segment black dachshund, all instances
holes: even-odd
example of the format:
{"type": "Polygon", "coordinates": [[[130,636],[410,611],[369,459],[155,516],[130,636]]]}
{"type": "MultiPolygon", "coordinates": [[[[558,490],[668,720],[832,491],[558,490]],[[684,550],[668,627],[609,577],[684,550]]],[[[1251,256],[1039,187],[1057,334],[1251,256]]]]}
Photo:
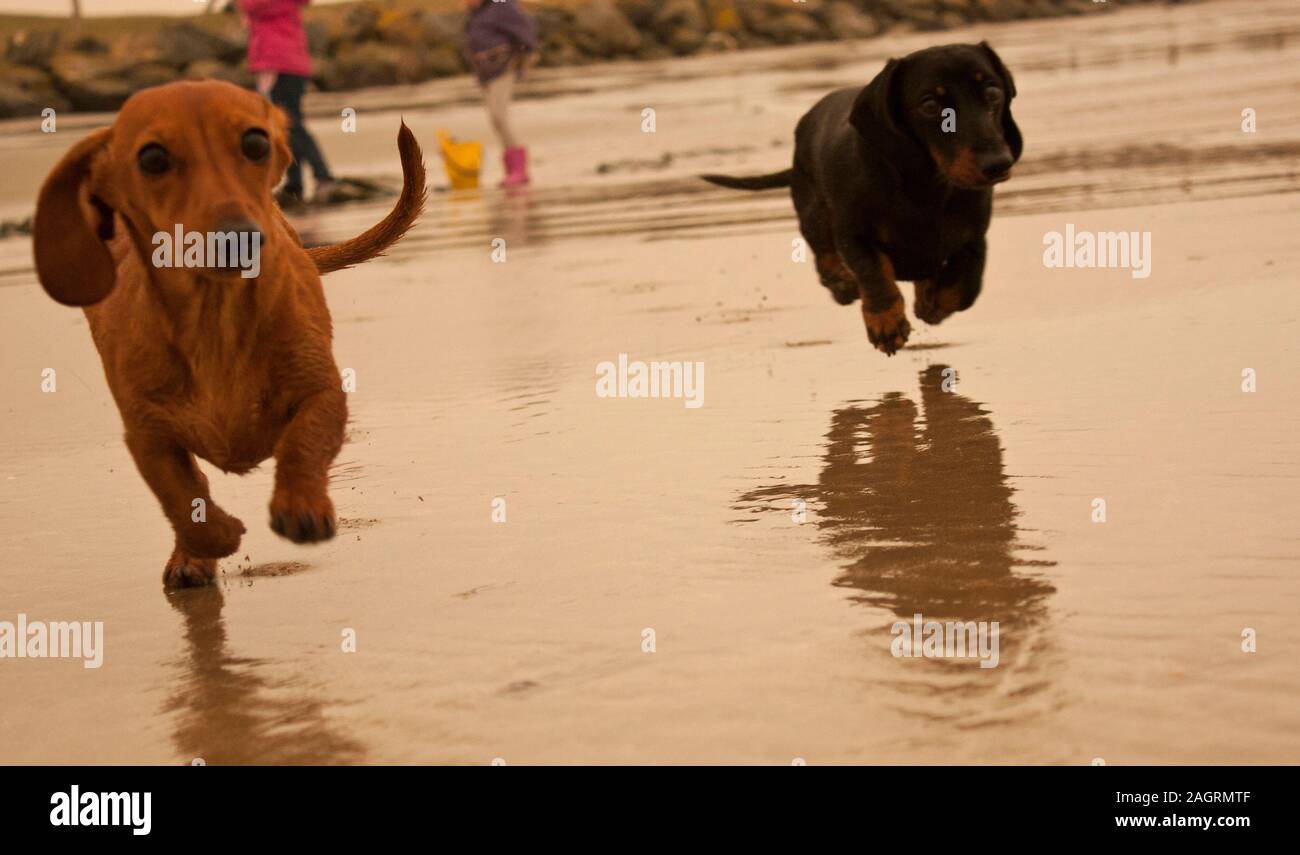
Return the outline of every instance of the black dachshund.
{"type": "Polygon", "coordinates": [[[836,90],[819,101],[798,123],[793,168],[752,178],[705,174],[704,179],[728,188],[755,190],[789,186],[805,240],[814,253],[820,280],[844,306],[861,297],[869,341],[890,356],[906,343],[910,329],[897,279],[915,282],[916,316],[931,325],[971,306],[980,292],[992,206],[992,186],[1007,179],[1022,150],[1022,138],[1009,109],[1015,93],[1014,80],[992,48],[985,43],[931,47],[889,62],[866,87],[836,90]]]}

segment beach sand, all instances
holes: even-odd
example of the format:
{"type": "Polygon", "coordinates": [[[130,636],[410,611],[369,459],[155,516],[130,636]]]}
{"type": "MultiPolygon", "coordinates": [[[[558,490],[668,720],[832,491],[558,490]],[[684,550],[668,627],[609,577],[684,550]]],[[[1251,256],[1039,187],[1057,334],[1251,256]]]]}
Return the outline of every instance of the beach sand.
{"type": "MultiPolygon", "coordinates": [[[[1300,12],[1290,0],[1199,4],[670,61],[543,71],[514,113],[534,156],[534,187],[523,193],[432,194],[426,219],[386,258],[326,277],[338,365],[355,370],[349,437],[332,478],[342,531],[326,545],[296,548],[266,526],[273,465],[242,478],[209,471],[214,497],[250,529],[215,587],[164,594],[159,581],[172,534],[122,444],[121,425],[81,313],[54,304],[36,284],[26,237],[0,240],[0,529],[0,619],[104,621],[103,667],[62,659],[0,660],[0,763],[795,763],[1300,763],[1300,628],[1299,288],[1300,236],[1300,12]],[[984,291],[975,307],[932,328],[918,322],[909,346],[891,359],[869,348],[857,309],[833,305],[808,264],[792,260],[796,226],[787,194],[723,191],[692,178],[699,171],[768,172],[788,164],[794,122],[825,90],[868,81],[885,59],[928,44],[989,38],[1015,75],[1026,157],[997,193],[984,291]],[[1000,663],[891,656],[891,625],[920,613],[938,620],[999,621],[1000,663]],[[704,363],[703,405],[596,396],[596,365],[620,358],[704,363]],[[1044,234],[1074,230],[1150,232],[1151,270],[1045,268],[1044,234]],[[57,370],[57,393],[41,392],[43,369],[57,370]],[[1244,108],[1256,110],[1258,132],[1241,131],[1244,108]]],[[[313,129],[339,172],[395,177],[398,116],[418,133],[437,180],[435,129],[489,139],[473,85],[463,78],[404,89],[313,97],[313,129]],[[358,133],[340,133],[337,110],[357,107],[358,133]]],[[[7,216],[29,211],[42,175],[95,119],[76,115],[51,137],[15,121],[0,126],[7,216]]],[[[383,216],[381,202],[308,214],[297,225],[314,242],[348,237],[383,216]]]]}

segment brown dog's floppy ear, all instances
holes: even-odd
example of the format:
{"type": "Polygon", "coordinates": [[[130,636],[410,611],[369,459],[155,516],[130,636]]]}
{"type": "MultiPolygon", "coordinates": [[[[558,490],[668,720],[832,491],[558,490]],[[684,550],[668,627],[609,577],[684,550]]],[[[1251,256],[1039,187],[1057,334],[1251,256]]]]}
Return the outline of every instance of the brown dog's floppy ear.
{"type": "Polygon", "coordinates": [[[90,191],[91,161],[105,148],[111,132],[108,128],[94,132],[76,144],[50,172],[40,190],[33,222],[33,249],[38,277],[46,292],[58,302],[72,306],[86,306],[100,301],[110,293],[115,283],[115,266],[105,242],[113,236],[113,210],[90,191]]]}
{"type": "Polygon", "coordinates": [[[868,85],[863,88],[855,100],[849,117],[850,124],[864,136],[871,134],[874,127],[895,134],[901,134],[902,131],[897,120],[894,99],[894,84],[901,61],[897,59],[890,59],[885,66],[868,85]]]}
{"type": "Polygon", "coordinates": [[[995,72],[1002,80],[1006,94],[1006,102],[1003,106],[1002,115],[1002,125],[1004,138],[1010,149],[1013,158],[1019,161],[1023,148],[1023,142],[1021,134],[1011,114],[1010,103],[1017,93],[1012,75],[1003,63],[998,55],[986,41],[981,41],[980,46],[995,72]]]}

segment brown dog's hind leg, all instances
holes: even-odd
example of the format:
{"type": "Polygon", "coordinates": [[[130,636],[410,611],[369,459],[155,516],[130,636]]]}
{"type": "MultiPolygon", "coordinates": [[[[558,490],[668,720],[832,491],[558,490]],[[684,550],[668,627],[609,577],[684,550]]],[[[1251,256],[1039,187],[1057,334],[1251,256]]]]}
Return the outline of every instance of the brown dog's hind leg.
{"type": "Polygon", "coordinates": [[[276,446],[275,455],[277,463],[274,492],[270,506],[270,525],[273,531],[296,543],[307,543],[328,540],[334,536],[337,526],[334,507],[328,496],[328,469],[342,445],[347,415],[345,394],[338,387],[313,394],[300,403],[276,446]]]}

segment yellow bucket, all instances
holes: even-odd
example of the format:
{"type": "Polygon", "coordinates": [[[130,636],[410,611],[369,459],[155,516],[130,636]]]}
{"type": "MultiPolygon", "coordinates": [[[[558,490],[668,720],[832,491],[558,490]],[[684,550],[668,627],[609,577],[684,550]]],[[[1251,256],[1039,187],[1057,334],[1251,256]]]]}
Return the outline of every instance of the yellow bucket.
{"type": "Polygon", "coordinates": [[[447,131],[439,129],[437,135],[441,149],[445,169],[453,189],[476,189],[479,185],[479,178],[482,155],[482,144],[476,141],[456,142],[447,131]]]}

